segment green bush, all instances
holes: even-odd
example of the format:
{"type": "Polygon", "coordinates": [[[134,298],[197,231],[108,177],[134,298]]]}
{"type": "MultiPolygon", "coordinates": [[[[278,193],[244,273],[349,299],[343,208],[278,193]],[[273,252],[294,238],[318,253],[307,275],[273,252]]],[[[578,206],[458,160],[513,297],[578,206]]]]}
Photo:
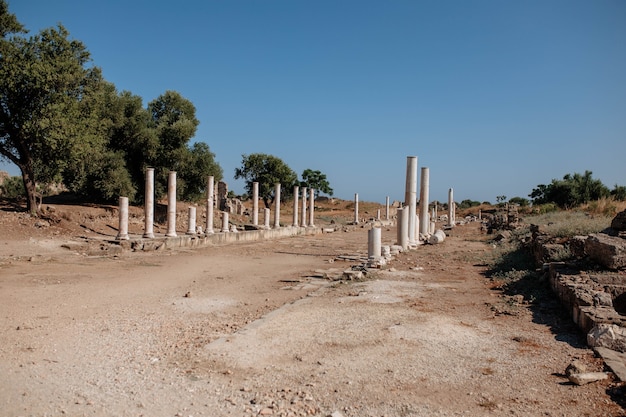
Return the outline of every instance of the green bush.
{"type": "Polygon", "coordinates": [[[25,197],[25,192],[22,178],[18,176],[13,176],[6,179],[2,185],[0,185],[0,195],[4,197],[13,199],[23,197],[25,197]]]}

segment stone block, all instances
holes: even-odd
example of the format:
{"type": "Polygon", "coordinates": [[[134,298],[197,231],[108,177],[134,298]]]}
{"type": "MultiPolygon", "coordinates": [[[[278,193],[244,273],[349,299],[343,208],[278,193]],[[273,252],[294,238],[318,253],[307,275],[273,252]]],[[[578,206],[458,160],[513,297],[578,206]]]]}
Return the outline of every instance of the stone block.
{"type": "Polygon", "coordinates": [[[616,217],[612,220],[611,224],[611,228],[617,231],[626,231],[626,210],[624,210],[616,215],[616,217]]]}
{"type": "Polygon", "coordinates": [[[616,237],[615,237],[600,233],[589,235],[585,242],[585,251],[591,259],[605,268],[614,270],[626,268],[626,240],[616,237]]]}

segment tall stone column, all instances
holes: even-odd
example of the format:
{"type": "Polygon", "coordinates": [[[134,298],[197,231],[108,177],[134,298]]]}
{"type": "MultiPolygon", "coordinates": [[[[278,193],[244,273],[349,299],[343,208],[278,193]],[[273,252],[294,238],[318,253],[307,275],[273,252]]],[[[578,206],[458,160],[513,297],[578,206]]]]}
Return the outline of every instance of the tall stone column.
{"type": "Polygon", "coordinates": [[[298,220],[299,200],[299,186],[294,186],[293,193],[294,200],[293,203],[293,224],[294,228],[299,226],[298,220]]]}
{"type": "Polygon", "coordinates": [[[455,214],[454,205],[453,188],[450,188],[448,194],[448,226],[450,227],[454,227],[455,225],[455,214]]]}
{"type": "Polygon", "coordinates": [[[279,183],[275,183],[275,198],[274,203],[275,201],[274,223],[274,228],[278,229],[279,227],[280,229],[280,207],[281,201],[280,203],[281,193],[281,184],[279,183]]]}
{"type": "Polygon", "coordinates": [[[420,233],[426,236],[430,235],[429,234],[430,223],[429,218],[429,212],[428,208],[429,204],[429,167],[422,167],[421,170],[420,202],[420,233]]]}
{"type": "Polygon", "coordinates": [[[315,190],[311,188],[309,191],[309,221],[308,223],[310,227],[314,227],[314,208],[315,190]]]}
{"type": "Polygon", "coordinates": [[[166,237],[173,237],[177,236],[176,231],[176,171],[170,171],[168,177],[168,195],[167,218],[167,230],[166,237]]]}
{"type": "Polygon", "coordinates": [[[209,176],[207,184],[207,208],[206,229],[205,234],[214,234],[214,215],[215,199],[214,180],[214,176],[209,176]]]}
{"type": "Polygon", "coordinates": [[[358,193],[355,193],[355,197],[354,198],[355,202],[354,213],[354,222],[355,224],[359,224],[359,206],[358,208],[359,200],[358,193]]]}
{"type": "Polygon", "coordinates": [[[270,229],[270,209],[268,208],[264,208],[264,225],[265,229],[270,229]]]}
{"type": "Polygon", "coordinates": [[[257,182],[253,182],[253,197],[252,195],[253,203],[253,213],[252,222],[253,226],[258,226],[258,222],[259,208],[258,204],[259,198],[259,183],[257,182]]]}
{"type": "Polygon", "coordinates": [[[302,187],[302,226],[305,227],[307,226],[307,187],[302,187]]]}
{"type": "Polygon", "coordinates": [[[118,235],[116,236],[116,240],[129,240],[128,230],[128,226],[129,206],[128,197],[119,197],[119,222],[118,235]]]}
{"type": "Polygon", "coordinates": [[[227,233],[230,231],[229,226],[229,213],[225,211],[222,211],[222,232],[227,233]]]}
{"type": "Polygon", "coordinates": [[[188,209],[188,228],[186,234],[189,235],[196,235],[196,207],[192,206],[191,205],[188,209]]]}
{"type": "Polygon", "coordinates": [[[144,233],[143,238],[154,238],[154,168],[147,168],[145,174],[145,197],[144,210],[145,218],[144,233]]]}
{"type": "Polygon", "coordinates": [[[417,171],[418,161],[417,156],[407,156],[407,181],[405,206],[408,207],[409,212],[408,237],[409,245],[416,245],[419,240],[419,235],[415,233],[416,228],[417,204],[417,171]]]}
{"type": "Polygon", "coordinates": [[[386,196],[385,211],[385,219],[388,220],[390,219],[390,197],[388,196],[386,196]]]}

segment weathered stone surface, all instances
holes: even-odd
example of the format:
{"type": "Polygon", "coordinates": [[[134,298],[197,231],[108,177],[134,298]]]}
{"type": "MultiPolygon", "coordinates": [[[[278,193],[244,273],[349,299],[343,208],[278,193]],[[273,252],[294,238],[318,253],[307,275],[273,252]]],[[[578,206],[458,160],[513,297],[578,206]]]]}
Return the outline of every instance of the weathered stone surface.
{"type": "Polygon", "coordinates": [[[576,258],[580,259],[586,257],[585,248],[585,242],[588,236],[575,236],[570,238],[568,242],[569,248],[572,255],[576,258]]]}
{"type": "Polygon", "coordinates": [[[566,377],[570,377],[571,375],[585,373],[587,372],[587,368],[586,365],[581,362],[577,360],[575,360],[566,368],[565,373],[566,377]]]}
{"type": "Polygon", "coordinates": [[[590,347],[603,347],[620,352],[626,352],[626,328],[621,327],[613,324],[602,323],[595,326],[587,335],[587,342],[590,347]]]}
{"type": "Polygon", "coordinates": [[[616,215],[616,217],[612,220],[611,224],[611,228],[618,231],[626,231],[626,210],[624,210],[616,215]]]}
{"type": "Polygon", "coordinates": [[[428,238],[428,243],[431,244],[437,244],[441,243],[445,240],[446,236],[444,231],[440,229],[428,238]]]}
{"type": "Polygon", "coordinates": [[[606,365],[610,368],[620,381],[626,381],[626,354],[602,347],[593,348],[599,356],[602,357],[606,365]]]}
{"type": "Polygon", "coordinates": [[[571,374],[568,378],[571,382],[577,385],[583,385],[603,380],[608,378],[608,374],[603,372],[589,372],[591,373],[571,374]]]}
{"type": "Polygon", "coordinates": [[[348,280],[359,280],[363,279],[363,272],[358,270],[345,270],[343,273],[344,278],[348,280]]]}
{"type": "Polygon", "coordinates": [[[608,269],[619,269],[626,268],[626,240],[616,237],[606,235],[601,233],[589,235],[585,242],[585,251],[593,261],[608,269]]]}

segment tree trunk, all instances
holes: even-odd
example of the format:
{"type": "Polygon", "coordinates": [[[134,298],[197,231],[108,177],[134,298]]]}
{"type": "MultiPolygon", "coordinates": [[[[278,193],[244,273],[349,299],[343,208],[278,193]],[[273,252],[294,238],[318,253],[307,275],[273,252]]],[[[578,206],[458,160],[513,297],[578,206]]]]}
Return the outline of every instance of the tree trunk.
{"type": "Polygon", "coordinates": [[[36,183],[34,177],[34,173],[31,164],[27,164],[23,165],[19,165],[22,175],[23,182],[26,194],[27,202],[27,210],[31,215],[38,216],[40,215],[40,206],[37,202],[36,183]]]}

